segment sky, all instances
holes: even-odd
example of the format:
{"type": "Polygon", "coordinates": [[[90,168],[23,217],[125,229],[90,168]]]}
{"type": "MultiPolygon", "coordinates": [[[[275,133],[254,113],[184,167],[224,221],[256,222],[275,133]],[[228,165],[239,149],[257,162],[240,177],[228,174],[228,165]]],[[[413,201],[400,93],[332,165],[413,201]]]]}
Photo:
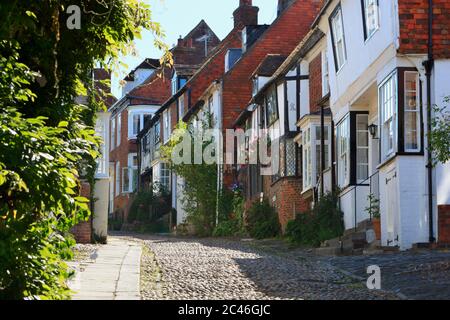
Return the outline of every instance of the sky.
{"type": "MultiPolygon", "coordinates": [[[[171,48],[175,44],[180,36],[184,37],[191,30],[192,30],[203,18],[221,40],[233,29],[233,11],[239,6],[239,0],[143,0],[151,6],[153,20],[160,23],[166,35],[165,41],[171,48]]],[[[142,39],[135,41],[137,56],[125,56],[120,59],[127,65],[126,69],[113,76],[112,83],[112,92],[117,97],[121,97],[121,91],[120,80],[146,58],[160,58],[161,54],[153,45],[153,35],[147,30],[142,33],[142,39]]],[[[253,0],[253,5],[259,7],[259,24],[269,24],[276,18],[277,4],[278,0],[253,0]]]]}

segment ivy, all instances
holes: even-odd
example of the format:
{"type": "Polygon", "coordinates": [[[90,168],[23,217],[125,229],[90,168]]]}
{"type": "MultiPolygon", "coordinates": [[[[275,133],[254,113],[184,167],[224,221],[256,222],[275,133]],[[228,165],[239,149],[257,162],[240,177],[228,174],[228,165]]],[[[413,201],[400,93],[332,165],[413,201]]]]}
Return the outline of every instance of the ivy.
{"type": "Polygon", "coordinates": [[[155,36],[155,45],[166,50],[162,60],[163,65],[171,63],[171,56],[162,40],[164,34],[159,24],[152,21],[150,8],[140,1],[130,0],[117,1],[71,0],[13,1],[0,2],[0,92],[0,299],[64,299],[70,295],[65,282],[70,273],[63,261],[71,256],[70,248],[74,242],[68,232],[76,224],[90,217],[89,200],[80,196],[80,178],[84,177],[93,184],[99,140],[95,135],[95,112],[104,109],[105,92],[97,91],[92,79],[92,70],[95,66],[117,70],[120,66],[119,57],[134,51],[133,40],[138,38],[143,29],[152,30],[155,36]],[[65,24],[68,17],[66,10],[69,5],[76,5],[82,9],[81,29],[69,30],[65,24]],[[76,97],[88,95],[88,101],[85,105],[76,103],[76,97]]]}

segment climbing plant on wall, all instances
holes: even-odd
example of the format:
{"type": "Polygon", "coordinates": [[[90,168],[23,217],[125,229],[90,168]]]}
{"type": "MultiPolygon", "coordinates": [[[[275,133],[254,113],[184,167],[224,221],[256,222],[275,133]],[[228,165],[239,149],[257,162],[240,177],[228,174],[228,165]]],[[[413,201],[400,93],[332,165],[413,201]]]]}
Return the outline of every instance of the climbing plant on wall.
{"type": "Polygon", "coordinates": [[[80,175],[93,175],[98,142],[93,127],[96,111],[103,107],[100,101],[92,96],[94,91],[91,72],[95,66],[107,68],[117,66],[118,57],[133,50],[132,41],[139,36],[144,28],[152,30],[156,36],[155,45],[165,50],[162,63],[171,63],[170,55],[161,41],[163,34],[158,24],[152,21],[150,8],[137,0],[114,1],[78,0],[64,1],[60,0],[23,1],[14,0],[0,3],[0,85],[0,299],[61,299],[69,296],[65,281],[69,274],[63,260],[71,255],[70,247],[73,243],[67,232],[74,225],[89,216],[88,200],[80,196],[80,175]],[[67,10],[72,4],[79,8],[80,28],[68,29],[67,20],[71,16],[67,10]],[[89,96],[88,103],[84,105],[75,103],[76,96],[89,96]]]}

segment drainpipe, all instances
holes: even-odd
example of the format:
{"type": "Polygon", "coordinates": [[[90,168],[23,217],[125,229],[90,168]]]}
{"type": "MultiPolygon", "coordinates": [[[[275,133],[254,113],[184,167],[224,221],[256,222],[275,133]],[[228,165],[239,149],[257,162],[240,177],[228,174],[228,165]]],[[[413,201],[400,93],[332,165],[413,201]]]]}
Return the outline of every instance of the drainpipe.
{"type": "Polygon", "coordinates": [[[217,119],[218,123],[217,124],[218,128],[217,129],[221,135],[219,135],[218,140],[217,163],[217,169],[216,204],[216,217],[215,221],[217,226],[219,223],[219,202],[222,191],[222,185],[223,165],[221,160],[224,157],[223,152],[223,121],[222,107],[223,99],[223,82],[216,80],[215,83],[216,84],[215,91],[219,87],[219,92],[218,96],[220,100],[216,102],[218,107],[217,114],[217,119]]]}
{"type": "Polygon", "coordinates": [[[321,133],[320,146],[321,154],[320,152],[321,157],[320,178],[320,196],[321,198],[324,194],[324,180],[325,160],[326,162],[325,153],[325,136],[324,138],[325,133],[324,108],[323,103],[320,107],[320,121],[321,129],[320,127],[321,133]]]}
{"type": "Polygon", "coordinates": [[[428,60],[423,62],[426,72],[427,100],[427,140],[428,144],[427,157],[428,183],[428,202],[429,224],[429,242],[433,244],[436,240],[434,235],[433,216],[433,176],[432,178],[433,171],[432,156],[432,152],[430,148],[430,134],[432,129],[431,124],[432,115],[431,106],[431,75],[434,64],[433,53],[433,29],[432,31],[433,23],[433,0],[429,0],[428,3],[428,60]]]}

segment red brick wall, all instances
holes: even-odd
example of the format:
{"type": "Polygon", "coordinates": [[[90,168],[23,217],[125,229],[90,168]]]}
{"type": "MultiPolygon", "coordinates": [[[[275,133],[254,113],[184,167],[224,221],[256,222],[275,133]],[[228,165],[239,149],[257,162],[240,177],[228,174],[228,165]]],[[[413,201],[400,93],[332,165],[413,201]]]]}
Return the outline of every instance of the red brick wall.
{"type": "Polygon", "coordinates": [[[289,55],[307,33],[318,11],[320,4],[320,0],[311,0],[305,1],[297,0],[289,9],[284,11],[283,13],[245,54],[229,73],[225,74],[223,78],[223,122],[224,128],[231,128],[233,123],[240,113],[247,105],[251,98],[252,86],[250,76],[256,68],[268,54],[274,54],[289,55]]]}
{"type": "MultiPolygon", "coordinates": [[[[293,177],[288,178],[283,178],[268,188],[267,196],[270,202],[275,208],[278,214],[283,233],[284,233],[288,222],[295,218],[295,213],[303,213],[307,211],[310,203],[301,196],[302,184],[301,179],[293,177]]],[[[269,177],[265,180],[270,183],[271,178],[269,177]]]]}
{"type": "Polygon", "coordinates": [[[309,69],[309,85],[310,107],[310,111],[311,113],[319,111],[318,103],[322,98],[322,71],[321,69],[322,65],[321,54],[319,54],[310,62],[309,69]]]}
{"type": "Polygon", "coordinates": [[[441,243],[450,244],[450,205],[442,205],[438,206],[438,217],[439,237],[438,242],[441,243]]]}
{"type": "MultiPolygon", "coordinates": [[[[404,54],[427,53],[428,33],[428,0],[398,0],[399,9],[400,31],[400,45],[399,52],[404,54]]],[[[449,22],[450,16],[450,1],[446,0],[434,0],[433,15],[433,49],[435,58],[450,58],[450,26],[449,22]]]]}
{"type": "Polygon", "coordinates": [[[131,99],[130,103],[134,105],[142,104],[146,105],[150,104],[161,105],[168,100],[171,95],[171,82],[170,80],[171,70],[167,67],[163,73],[159,70],[145,83],[137,87],[130,92],[130,96],[140,97],[144,97],[146,100],[136,99],[131,99]]]}
{"type": "MultiPolygon", "coordinates": [[[[85,244],[90,243],[91,243],[92,239],[91,240],[92,230],[91,219],[90,217],[88,221],[79,223],[79,224],[72,228],[71,232],[74,236],[77,243],[85,244]]],[[[86,182],[82,182],[81,187],[81,193],[80,191],[81,196],[85,197],[89,199],[90,197],[90,184],[86,182]]]]}
{"type": "MultiPolygon", "coordinates": [[[[128,213],[130,195],[126,194],[124,195],[120,193],[122,187],[121,183],[121,179],[122,169],[123,168],[128,166],[128,153],[137,153],[137,144],[136,140],[128,140],[128,110],[124,109],[121,113],[121,134],[120,145],[115,147],[110,153],[110,161],[116,163],[120,160],[120,179],[119,190],[116,190],[116,169],[114,165],[114,176],[110,178],[114,180],[114,195],[119,194],[119,196],[115,196],[114,201],[114,210],[123,209],[126,217],[128,213]]],[[[116,124],[116,136],[117,134],[117,122],[116,124]]],[[[110,126],[110,130],[113,128],[110,126]]]]}

